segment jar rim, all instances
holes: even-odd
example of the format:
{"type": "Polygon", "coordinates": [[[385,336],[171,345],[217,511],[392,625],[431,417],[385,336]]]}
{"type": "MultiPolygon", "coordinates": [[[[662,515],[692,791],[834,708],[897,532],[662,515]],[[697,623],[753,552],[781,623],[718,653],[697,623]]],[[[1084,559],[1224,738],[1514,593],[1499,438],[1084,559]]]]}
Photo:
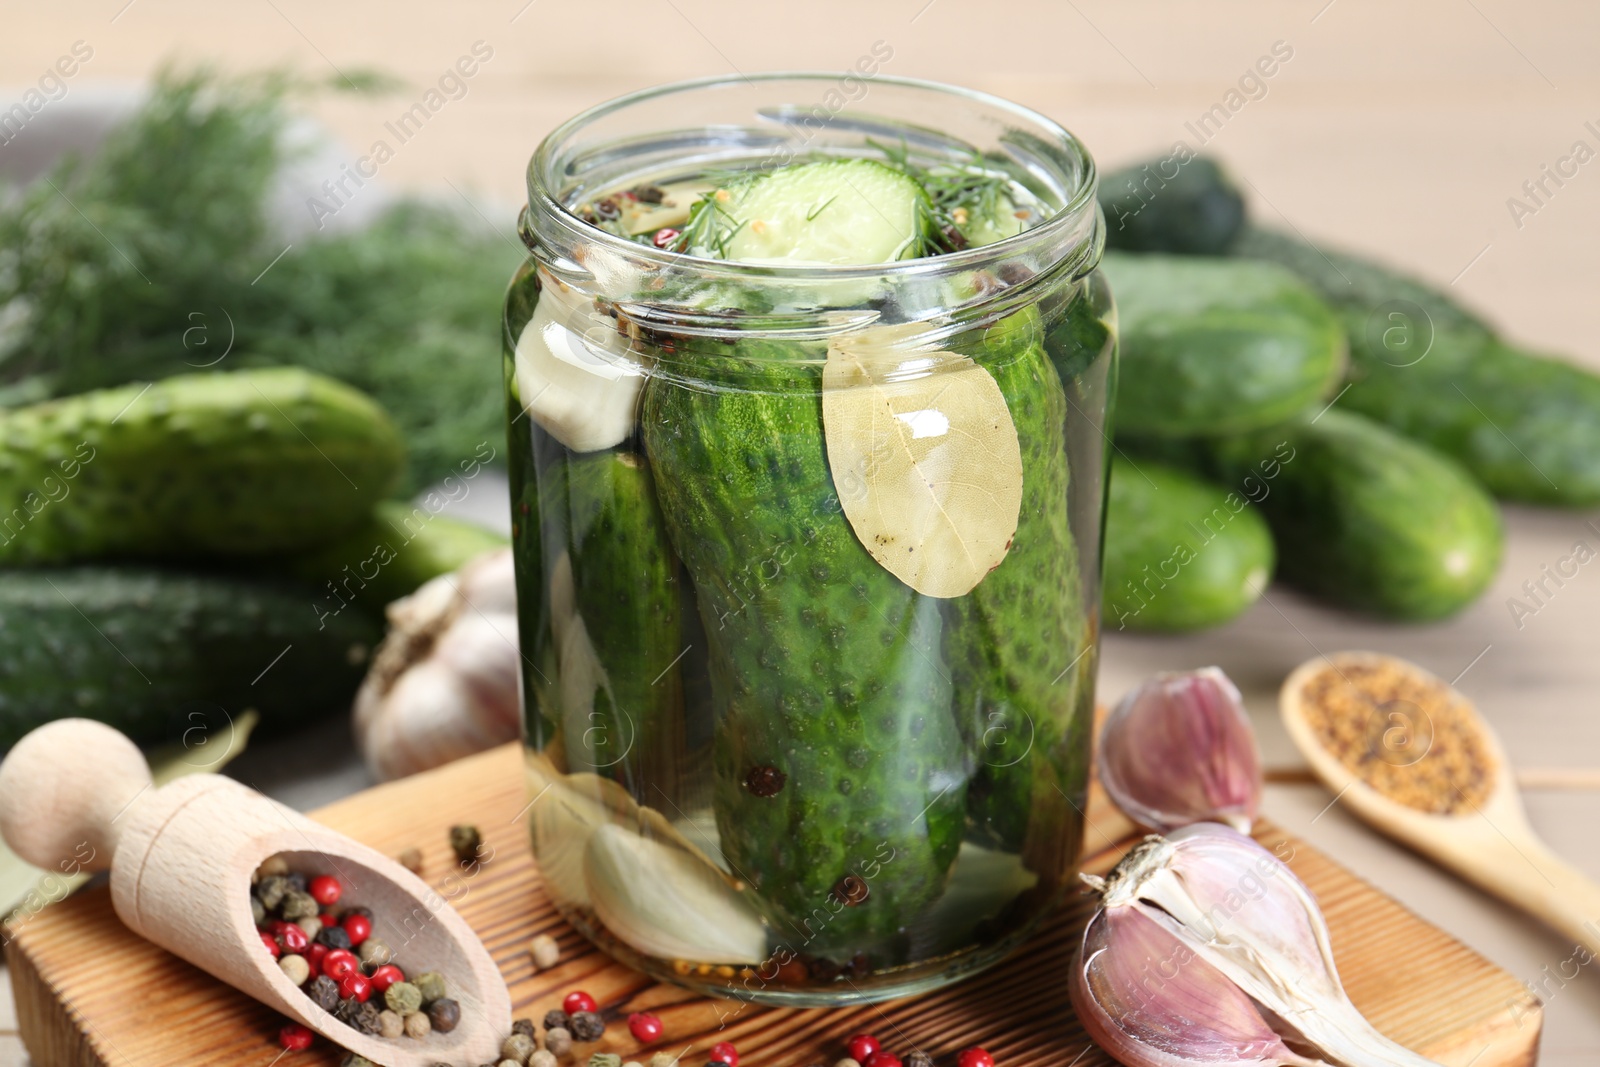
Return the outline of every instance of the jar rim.
{"type": "Polygon", "coordinates": [[[555,223],[568,238],[586,242],[653,267],[692,267],[731,276],[778,280],[904,277],[975,268],[1026,248],[1063,240],[1082,228],[1086,214],[1097,212],[1096,190],[1098,177],[1094,160],[1084,143],[1061,124],[1039,112],[995,94],[929,79],[877,74],[870,81],[968,101],[1027,122],[1073,158],[1077,182],[1058,209],[1038,225],[1000,241],[948,253],[869,265],[743,263],[657,249],[619,236],[584,222],[569,210],[546,179],[555,164],[554,152],[581,130],[606,117],[653,100],[694,91],[789,81],[836,82],[849,71],[796,70],[710,76],[667,83],[615,97],[587,108],[560,124],[540,141],[526,168],[530,215],[555,223]]]}

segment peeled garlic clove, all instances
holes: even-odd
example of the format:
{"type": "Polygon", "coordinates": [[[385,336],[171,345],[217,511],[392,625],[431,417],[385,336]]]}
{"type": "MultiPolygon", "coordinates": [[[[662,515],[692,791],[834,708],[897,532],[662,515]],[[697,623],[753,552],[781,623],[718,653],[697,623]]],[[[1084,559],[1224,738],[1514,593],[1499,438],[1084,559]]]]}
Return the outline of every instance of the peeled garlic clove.
{"type": "Polygon", "coordinates": [[[1264,1067],[1281,1063],[1311,1067],[1321,1062],[1305,1059],[1288,1048],[1246,994],[1169,932],[1135,908],[1118,908],[1097,912],[1086,928],[1079,957],[1072,972],[1071,995],[1075,1011],[1093,1041],[1127,1067],[1187,1067],[1193,1063],[1218,1067],[1264,1067]]]}
{"type": "Polygon", "coordinates": [[[617,446],[633,433],[644,371],[617,328],[616,320],[595,310],[591,298],[541,272],[542,287],[535,311],[518,338],[515,353],[516,380],[519,397],[530,417],[559,441],[579,453],[617,446]]]}
{"type": "Polygon", "coordinates": [[[613,823],[637,823],[637,805],[624,787],[611,779],[588,773],[562,774],[544,753],[530,752],[527,756],[527,773],[530,797],[530,825],[540,874],[551,896],[561,905],[586,906],[590,903],[584,872],[584,860],[588,843],[598,828],[613,823]]]}
{"type": "Polygon", "coordinates": [[[1217,823],[1196,823],[1163,838],[1150,837],[1130,851],[1104,881],[1089,880],[1101,890],[1104,911],[1132,909],[1149,918],[1335,1064],[1345,1067],[1435,1067],[1439,1065],[1389,1040],[1372,1027],[1349,1000],[1338,977],[1326,923],[1313,895],[1278,857],[1247,836],[1217,823]]]}
{"type": "Polygon", "coordinates": [[[584,873],[589,899],[597,917],[616,937],[644,954],[660,959],[729,964],[760,964],[767,956],[767,932],[754,908],[732,887],[721,873],[690,851],[613,825],[602,825],[591,834],[585,854],[584,873]]]}
{"type": "Polygon", "coordinates": [[[1221,821],[1247,832],[1258,811],[1262,778],[1258,749],[1238,690],[1220,669],[1212,667],[1194,671],[1159,674],[1125,697],[1104,723],[1098,755],[1100,779],[1109,796],[1130,818],[1143,825],[1164,833],[1199,821],[1221,821]]]}

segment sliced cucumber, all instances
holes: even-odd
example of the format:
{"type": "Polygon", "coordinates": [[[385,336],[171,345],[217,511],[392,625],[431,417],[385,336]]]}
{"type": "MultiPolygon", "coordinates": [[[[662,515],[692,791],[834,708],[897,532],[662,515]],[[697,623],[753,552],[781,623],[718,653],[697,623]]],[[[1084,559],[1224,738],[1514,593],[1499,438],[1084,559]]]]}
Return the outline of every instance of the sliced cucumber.
{"type": "Polygon", "coordinates": [[[915,257],[923,250],[931,206],[925,192],[912,176],[872,160],[850,159],[808,163],[776,169],[732,190],[718,190],[700,211],[708,217],[704,235],[694,235],[694,251],[740,262],[791,264],[871,265],[915,257]]]}

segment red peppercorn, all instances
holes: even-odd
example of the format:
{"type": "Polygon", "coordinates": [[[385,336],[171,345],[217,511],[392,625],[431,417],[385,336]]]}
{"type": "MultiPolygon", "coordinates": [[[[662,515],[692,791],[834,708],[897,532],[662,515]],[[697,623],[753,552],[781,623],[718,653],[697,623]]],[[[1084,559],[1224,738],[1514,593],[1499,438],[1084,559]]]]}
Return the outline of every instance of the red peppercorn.
{"type": "Polygon", "coordinates": [[[630,1032],[635,1039],[644,1044],[652,1044],[662,1037],[664,1030],[662,1020],[656,1015],[652,1013],[633,1013],[628,1016],[628,1024],[630,1032]]]}
{"type": "Polygon", "coordinates": [[[272,923],[271,930],[284,952],[291,954],[303,954],[309,945],[310,941],[303,929],[294,923],[281,921],[272,923]]]}
{"type": "Polygon", "coordinates": [[[352,913],[343,920],[342,926],[349,938],[352,946],[359,946],[369,937],[372,931],[371,920],[362,915],[352,913]]]}
{"type": "Polygon", "coordinates": [[[957,1057],[958,1067],[994,1067],[995,1063],[993,1056],[986,1050],[980,1047],[974,1046],[962,1050],[957,1057]]]}
{"type": "Polygon", "coordinates": [[[563,1009],[569,1016],[581,1012],[594,1012],[598,1010],[596,1001],[588,993],[581,991],[574,991],[566,996],[563,1001],[563,1009]]]}
{"type": "Polygon", "coordinates": [[[880,1050],[871,1054],[866,1060],[862,1062],[862,1067],[903,1067],[901,1059],[890,1052],[880,1050]]]}
{"type": "Polygon", "coordinates": [[[312,941],[308,946],[304,955],[311,969],[310,976],[314,978],[322,973],[323,962],[330,951],[329,947],[312,941]]]}
{"type": "Polygon", "coordinates": [[[659,230],[653,235],[652,242],[655,247],[659,249],[667,248],[677,240],[680,235],[680,231],[670,227],[666,227],[659,230]]]}
{"type": "Polygon", "coordinates": [[[270,932],[264,930],[259,931],[261,940],[273,958],[276,959],[280,958],[281,951],[277,941],[270,932]]]}
{"type": "Polygon", "coordinates": [[[360,964],[358,958],[351,952],[342,949],[328,951],[322,962],[322,973],[337,982],[343,981],[347,976],[360,973],[360,964]]]}
{"type": "Polygon", "coordinates": [[[357,972],[349,975],[339,982],[339,990],[342,997],[353,997],[364,1004],[370,997],[373,991],[371,979],[357,972]]]}
{"type": "Polygon", "coordinates": [[[708,1058],[713,1061],[718,1061],[726,1064],[730,1067],[738,1067],[739,1059],[739,1054],[732,1042],[722,1041],[713,1045],[709,1051],[708,1058]]]}
{"type": "Polygon", "coordinates": [[[335,878],[328,875],[321,875],[311,879],[307,888],[308,892],[318,904],[324,907],[330,907],[338,902],[342,894],[342,884],[335,878]]]}
{"type": "Polygon", "coordinates": [[[381,994],[386,992],[389,987],[397,982],[405,982],[405,976],[403,972],[397,965],[387,964],[379,967],[371,974],[370,979],[374,992],[381,994]]]}
{"type": "Polygon", "coordinates": [[[279,1042],[284,1049],[292,1051],[302,1051],[308,1049],[313,1041],[313,1033],[309,1028],[297,1023],[290,1023],[283,1026],[279,1032],[279,1042]]]}
{"type": "Polygon", "coordinates": [[[854,1059],[859,1063],[864,1064],[866,1060],[881,1049],[880,1043],[874,1036],[867,1034],[858,1034],[849,1038],[847,1045],[850,1058],[854,1059]]]}

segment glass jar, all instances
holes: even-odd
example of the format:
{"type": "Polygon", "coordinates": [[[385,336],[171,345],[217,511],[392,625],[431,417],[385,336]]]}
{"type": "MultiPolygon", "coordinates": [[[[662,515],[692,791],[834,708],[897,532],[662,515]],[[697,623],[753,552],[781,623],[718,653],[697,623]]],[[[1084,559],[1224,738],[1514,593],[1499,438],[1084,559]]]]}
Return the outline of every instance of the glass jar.
{"type": "Polygon", "coordinates": [[[616,958],[653,976],[708,993],[792,1006],[878,1000],[936,987],[995,963],[1025,938],[1068,890],[1079,854],[1093,706],[1108,412],[1115,381],[1115,321],[1109,292],[1096,269],[1103,242],[1092,160],[1079,141],[1045,117],[993,97],[921,81],[817,74],[710,79],[643,92],[596,107],[553,131],[531,159],[521,233],[533,254],[511,282],[503,319],[532,840],[546,891],[567,920],[616,958]],[[617,209],[615,192],[816,158],[882,156],[884,146],[923,166],[980,164],[1037,204],[1044,222],[995,244],[872,267],[739,263],[665,251],[601,231],[578,216],[617,209]]]}

